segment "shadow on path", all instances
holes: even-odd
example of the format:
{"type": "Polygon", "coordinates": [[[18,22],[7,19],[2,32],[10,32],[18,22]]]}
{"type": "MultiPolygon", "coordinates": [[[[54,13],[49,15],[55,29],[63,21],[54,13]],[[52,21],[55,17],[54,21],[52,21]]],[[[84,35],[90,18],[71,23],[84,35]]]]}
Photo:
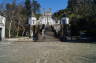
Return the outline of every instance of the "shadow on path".
{"type": "Polygon", "coordinates": [[[60,42],[62,42],[73,43],[89,43],[96,44],[96,40],[92,40],[88,41],[84,40],[67,40],[63,41],[60,42]]]}

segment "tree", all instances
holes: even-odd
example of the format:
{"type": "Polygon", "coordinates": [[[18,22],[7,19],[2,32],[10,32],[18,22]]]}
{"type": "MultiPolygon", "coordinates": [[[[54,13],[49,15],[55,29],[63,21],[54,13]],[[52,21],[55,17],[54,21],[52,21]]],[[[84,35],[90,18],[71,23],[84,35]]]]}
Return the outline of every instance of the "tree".
{"type": "Polygon", "coordinates": [[[39,18],[40,14],[39,13],[40,5],[37,1],[33,1],[33,2],[29,0],[26,0],[25,3],[26,4],[19,4],[15,1],[17,0],[12,0],[12,3],[1,3],[0,6],[0,15],[7,17],[6,18],[6,33],[7,37],[11,38],[11,37],[26,36],[26,29],[28,32],[28,27],[29,29],[28,24],[28,19],[31,15],[32,9],[35,13],[37,18],[39,18]],[[6,7],[3,6],[7,5],[6,6],[6,7]],[[26,5],[26,9],[25,7],[26,5]]]}
{"type": "Polygon", "coordinates": [[[16,4],[16,0],[14,0],[12,4],[7,4],[6,6],[7,12],[6,10],[7,14],[6,14],[8,19],[6,20],[8,20],[7,24],[9,23],[9,26],[7,25],[8,26],[7,30],[8,28],[8,37],[10,38],[11,37],[12,25],[13,21],[15,17],[15,12],[16,4]]]}
{"type": "Polygon", "coordinates": [[[68,7],[65,9],[59,11],[53,14],[53,17],[57,17],[55,18],[60,19],[64,13],[65,14],[70,18],[70,24],[73,26],[71,27],[74,32],[76,30],[80,32],[81,31],[86,31],[91,34],[96,35],[96,31],[95,33],[96,29],[96,23],[95,25],[96,21],[96,0],[69,0],[68,3],[68,7]],[[74,20],[72,19],[75,18],[74,20]]]}
{"type": "Polygon", "coordinates": [[[79,28],[81,28],[81,32],[82,31],[86,30],[84,31],[88,32],[89,35],[94,36],[96,37],[96,23],[95,25],[96,21],[96,0],[69,0],[68,8],[73,12],[71,13],[77,15],[75,17],[81,16],[82,17],[77,19],[79,19],[78,26],[79,24],[79,28]]]}
{"type": "Polygon", "coordinates": [[[31,2],[32,8],[33,13],[38,14],[40,11],[40,5],[37,1],[33,0],[32,4],[31,2]]]}
{"type": "Polygon", "coordinates": [[[28,17],[31,16],[31,1],[29,0],[25,0],[25,3],[27,15],[28,17]]]}
{"type": "Polygon", "coordinates": [[[72,12],[73,13],[83,16],[88,16],[86,17],[91,16],[95,16],[96,14],[96,1],[94,0],[69,0],[68,5],[68,7],[72,12]]]}
{"type": "Polygon", "coordinates": [[[32,1],[32,3],[30,0],[26,0],[25,3],[26,8],[27,12],[27,16],[29,16],[30,17],[32,13],[32,11],[35,15],[39,13],[40,13],[40,5],[37,1],[33,0],[32,1]]]}
{"type": "Polygon", "coordinates": [[[7,18],[6,25],[6,33],[10,39],[10,37],[16,37],[24,35],[25,29],[25,25],[27,17],[26,14],[26,9],[22,6],[24,5],[19,4],[17,5],[15,0],[12,2],[14,3],[7,3],[6,8],[6,20],[7,18]]]}

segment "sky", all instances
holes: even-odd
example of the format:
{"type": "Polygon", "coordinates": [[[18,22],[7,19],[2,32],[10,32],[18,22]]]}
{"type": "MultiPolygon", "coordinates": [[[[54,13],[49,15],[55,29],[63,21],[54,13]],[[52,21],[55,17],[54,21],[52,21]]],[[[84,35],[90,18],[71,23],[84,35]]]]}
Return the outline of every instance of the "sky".
{"type": "Polygon", "coordinates": [[[52,12],[56,12],[61,9],[65,9],[67,6],[67,1],[69,0],[36,0],[41,3],[41,7],[46,9],[47,10],[49,8],[53,9],[52,10],[52,12]]]}
{"type": "MultiPolygon", "coordinates": [[[[58,11],[62,9],[65,9],[66,8],[68,4],[68,0],[37,0],[40,4],[42,9],[43,7],[46,11],[48,8],[51,8],[53,13],[58,11]]],[[[0,0],[0,4],[1,3],[7,2],[5,3],[9,2],[12,2],[12,0],[0,0]]],[[[24,3],[24,0],[17,0],[18,3],[24,3]]]]}

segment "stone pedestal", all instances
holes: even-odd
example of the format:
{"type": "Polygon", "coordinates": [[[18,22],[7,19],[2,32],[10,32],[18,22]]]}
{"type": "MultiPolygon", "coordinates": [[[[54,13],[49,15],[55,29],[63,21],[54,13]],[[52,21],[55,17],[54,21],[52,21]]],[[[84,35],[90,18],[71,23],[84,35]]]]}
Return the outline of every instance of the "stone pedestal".
{"type": "Polygon", "coordinates": [[[29,18],[30,31],[30,36],[33,40],[34,32],[34,26],[38,25],[37,24],[37,20],[36,17],[33,16],[29,18]]]}

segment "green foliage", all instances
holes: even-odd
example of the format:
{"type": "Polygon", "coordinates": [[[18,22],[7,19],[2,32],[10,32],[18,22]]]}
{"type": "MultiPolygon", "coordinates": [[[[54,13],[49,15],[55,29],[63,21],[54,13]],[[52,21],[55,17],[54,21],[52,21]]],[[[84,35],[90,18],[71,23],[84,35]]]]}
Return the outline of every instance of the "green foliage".
{"type": "Polygon", "coordinates": [[[62,10],[64,9],[60,10],[59,11],[54,13],[53,16],[53,18],[57,18],[59,21],[65,13],[67,16],[68,13],[68,9],[62,10]]]}
{"type": "Polygon", "coordinates": [[[31,16],[31,1],[30,0],[26,0],[25,3],[27,14],[27,16],[31,16]]]}
{"type": "Polygon", "coordinates": [[[95,16],[96,14],[96,5],[95,0],[76,0],[72,1],[74,0],[68,0],[70,1],[68,7],[69,8],[71,9],[72,13],[78,14],[79,15],[88,17],[89,16],[95,16]]]}
{"type": "Polygon", "coordinates": [[[76,33],[77,30],[77,32],[80,31],[78,32],[83,31],[87,31],[89,34],[94,36],[95,35],[96,37],[96,0],[69,0],[68,5],[68,7],[66,9],[62,10],[59,11],[53,14],[53,17],[60,19],[61,18],[63,14],[65,14],[70,18],[71,30],[76,31],[72,33],[76,33]]]}
{"type": "Polygon", "coordinates": [[[29,17],[33,15],[31,14],[34,13],[38,20],[39,17],[40,11],[40,3],[37,3],[39,2],[35,0],[29,1],[31,0],[26,0],[25,3],[27,16],[27,21],[29,17]]]}
{"type": "Polygon", "coordinates": [[[36,14],[36,17],[39,21],[39,17],[42,15],[40,14],[36,14]]]}
{"type": "Polygon", "coordinates": [[[36,14],[40,12],[40,3],[38,3],[38,1],[33,0],[33,2],[31,4],[31,8],[34,14],[35,13],[36,14]]]}

